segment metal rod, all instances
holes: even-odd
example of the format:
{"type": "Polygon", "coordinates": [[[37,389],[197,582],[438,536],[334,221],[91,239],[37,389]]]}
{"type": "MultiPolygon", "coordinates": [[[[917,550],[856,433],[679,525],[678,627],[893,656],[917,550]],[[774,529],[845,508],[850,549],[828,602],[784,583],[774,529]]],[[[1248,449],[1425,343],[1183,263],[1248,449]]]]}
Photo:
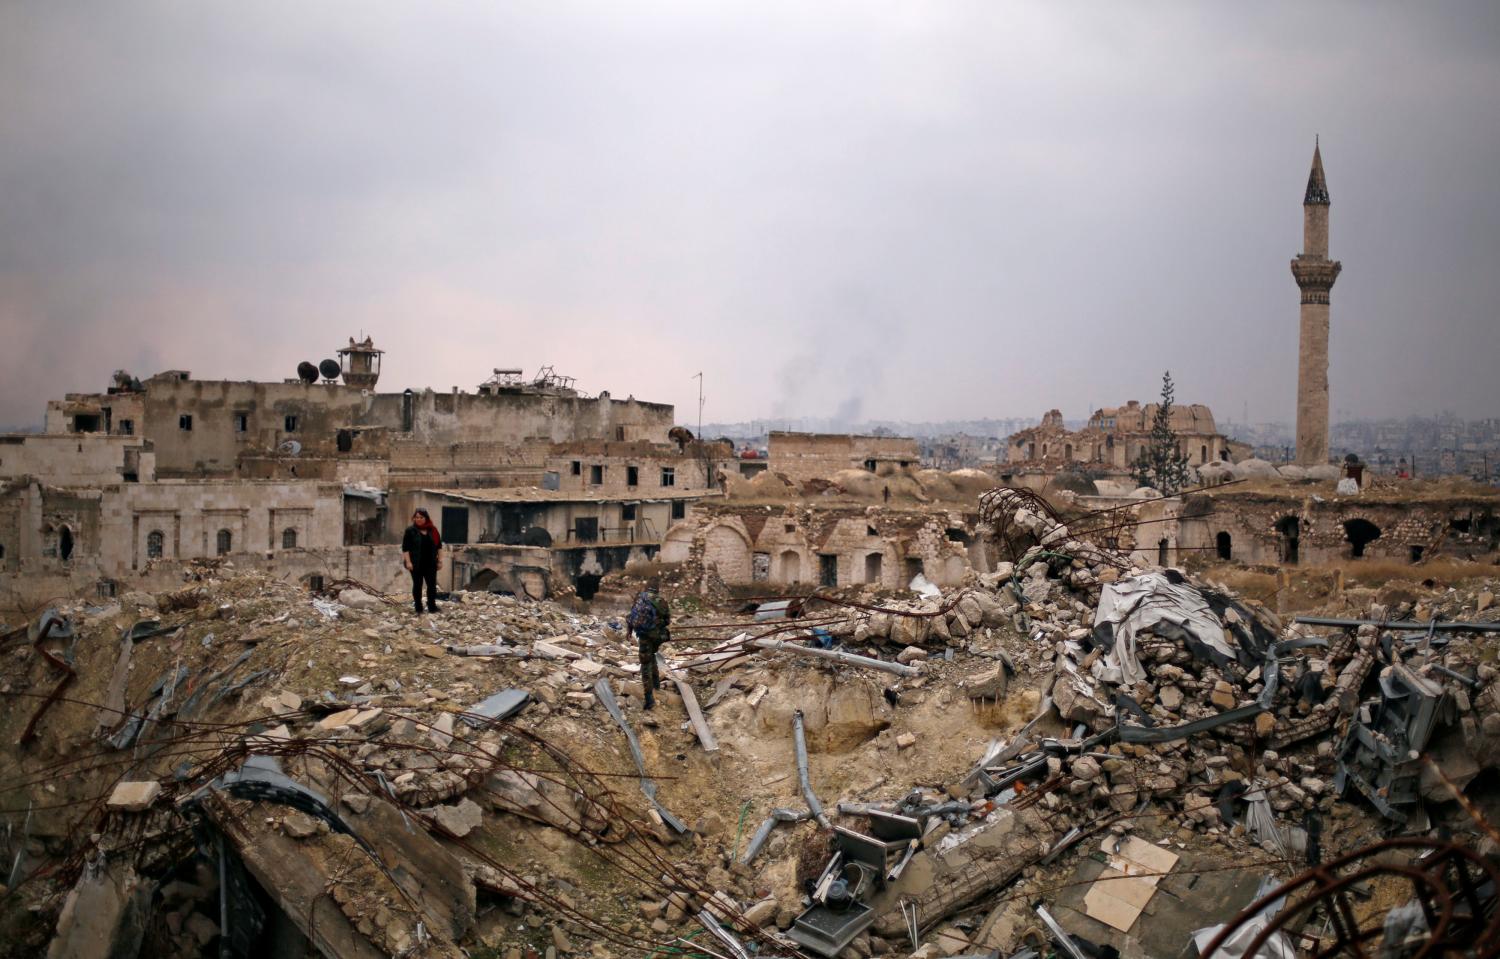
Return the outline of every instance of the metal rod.
{"type": "Polygon", "coordinates": [[[1329,617],[1299,616],[1294,619],[1295,623],[1314,626],[1353,628],[1364,625],[1370,625],[1389,630],[1424,632],[1432,631],[1445,632],[1473,632],[1500,633],[1500,621],[1480,622],[1445,621],[1420,622],[1410,621],[1385,621],[1366,619],[1349,619],[1329,617]]]}
{"type": "Polygon", "coordinates": [[[827,650],[769,638],[755,639],[751,645],[761,649],[782,651],[832,660],[851,665],[874,669],[902,676],[916,676],[921,671],[915,667],[899,663],[880,660],[841,651],[827,650]]]}
{"type": "Polygon", "coordinates": [[[810,784],[806,746],[805,742],[803,713],[800,709],[794,712],[794,736],[797,768],[803,795],[812,816],[823,829],[831,829],[831,824],[824,812],[822,807],[810,784]]]}

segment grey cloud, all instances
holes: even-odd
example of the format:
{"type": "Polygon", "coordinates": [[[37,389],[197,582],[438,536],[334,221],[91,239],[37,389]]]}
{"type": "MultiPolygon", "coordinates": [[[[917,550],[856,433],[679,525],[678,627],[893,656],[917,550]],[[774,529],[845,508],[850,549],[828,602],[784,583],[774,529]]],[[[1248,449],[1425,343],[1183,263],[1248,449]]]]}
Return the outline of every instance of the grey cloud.
{"type": "Polygon", "coordinates": [[[1261,418],[1291,418],[1298,300],[1286,263],[1300,247],[1300,200],[1314,133],[1322,134],[1333,202],[1333,254],[1346,264],[1333,303],[1332,403],[1349,414],[1495,413],[1500,231],[1500,11],[1492,4],[799,4],[142,3],[125,6],[50,2],[0,7],[0,322],[15,346],[0,364],[0,424],[37,421],[44,397],[100,386],[115,366],[190,368],[202,376],[275,377],[363,329],[387,347],[391,383],[474,386],[495,365],[555,363],[590,388],[696,406],[695,371],[704,370],[712,421],[799,414],[925,419],[1025,415],[1149,397],[1170,367],[1182,398],[1261,418]]]}

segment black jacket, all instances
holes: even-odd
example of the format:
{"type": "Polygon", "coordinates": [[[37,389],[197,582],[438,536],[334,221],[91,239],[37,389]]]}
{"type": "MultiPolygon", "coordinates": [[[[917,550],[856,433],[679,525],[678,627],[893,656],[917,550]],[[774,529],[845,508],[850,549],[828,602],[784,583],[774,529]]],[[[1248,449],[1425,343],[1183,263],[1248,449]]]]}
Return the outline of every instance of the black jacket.
{"type": "Polygon", "coordinates": [[[413,568],[420,571],[437,568],[438,548],[434,543],[431,536],[412,525],[407,528],[403,536],[402,551],[410,555],[413,568]]]}

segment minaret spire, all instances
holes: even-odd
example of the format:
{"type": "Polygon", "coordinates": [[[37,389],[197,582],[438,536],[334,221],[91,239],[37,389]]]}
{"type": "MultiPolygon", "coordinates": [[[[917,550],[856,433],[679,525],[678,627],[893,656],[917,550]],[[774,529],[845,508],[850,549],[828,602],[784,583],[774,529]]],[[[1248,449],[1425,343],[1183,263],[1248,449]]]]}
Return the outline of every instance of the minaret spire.
{"type": "Polygon", "coordinates": [[[1320,145],[1315,135],[1315,149],[1303,205],[1329,205],[1330,201],[1320,153],[1320,145]]]}

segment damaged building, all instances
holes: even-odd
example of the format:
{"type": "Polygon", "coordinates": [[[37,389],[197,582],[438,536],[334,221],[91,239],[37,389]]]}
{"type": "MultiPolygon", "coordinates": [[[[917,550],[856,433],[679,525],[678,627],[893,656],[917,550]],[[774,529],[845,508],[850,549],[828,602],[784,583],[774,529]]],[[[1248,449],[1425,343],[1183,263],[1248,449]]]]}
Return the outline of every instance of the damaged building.
{"type": "MultiPolygon", "coordinates": [[[[531,546],[547,552],[528,554],[523,566],[548,568],[548,581],[569,585],[582,573],[604,573],[631,557],[652,557],[688,502],[722,492],[723,477],[734,469],[732,451],[674,430],[672,406],[582,394],[570,379],[545,369],[531,380],[501,369],[475,390],[376,392],[383,353],[368,338],[338,351],[341,360],[301,364],[298,377],[278,383],[194,379],[187,371],[169,371],[142,380],[118,371],[104,394],[73,394],[47,405],[46,433],[0,436],[0,564],[11,601],[23,604],[84,589],[100,594],[171,581],[180,563],[223,560],[296,578],[354,578],[395,590],[404,576],[396,546],[414,508],[427,507],[453,546],[531,546]],[[467,524],[474,501],[510,497],[513,508],[497,508],[467,524]]],[[[443,587],[465,588],[462,572],[510,583],[513,553],[492,549],[494,562],[449,566],[443,587]]]]}
{"type": "MultiPolygon", "coordinates": [[[[1082,429],[1074,431],[1067,428],[1060,410],[1048,410],[1039,425],[1013,434],[1008,440],[1005,461],[997,469],[1005,480],[1039,488],[1058,473],[1083,472],[1096,481],[1106,481],[1135,488],[1131,480],[1132,468],[1150,444],[1152,427],[1159,405],[1131,400],[1121,407],[1096,409],[1082,429]]],[[[1193,468],[1216,462],[1233,462],[1249,457],[1252,448],[1229,439],[1217,430],[1211,410],[1202,404],[1175,405],[1171,408],[1170,423],[1182,454],[1193,468]]]]}

